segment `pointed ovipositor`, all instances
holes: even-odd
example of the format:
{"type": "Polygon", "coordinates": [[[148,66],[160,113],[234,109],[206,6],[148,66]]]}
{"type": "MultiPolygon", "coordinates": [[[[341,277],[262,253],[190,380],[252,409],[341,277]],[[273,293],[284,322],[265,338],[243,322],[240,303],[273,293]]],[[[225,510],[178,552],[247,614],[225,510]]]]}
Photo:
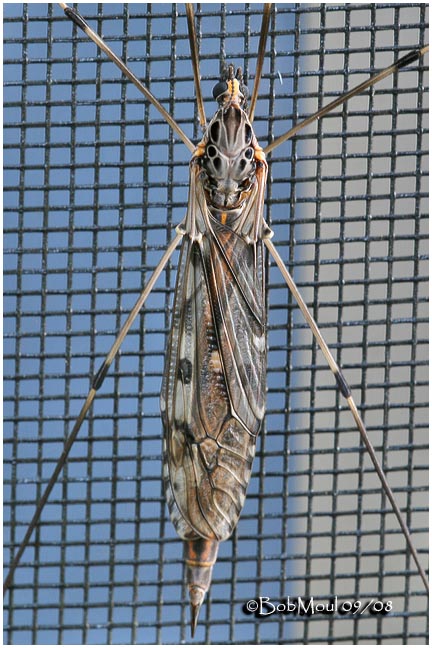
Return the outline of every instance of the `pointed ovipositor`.
{"type": "Polygon", "coordinates": [[[184,558],[186,566],[186,579],[189,591],[191,610],[191,633],[193,638],[197,626],[199,614],[203,601],[211,583],[213,565],[215,564],[217,557],[219,545],[219,541],[212,539],[196,538],[198,539],[188,540],[184,540],[184,558]]]}

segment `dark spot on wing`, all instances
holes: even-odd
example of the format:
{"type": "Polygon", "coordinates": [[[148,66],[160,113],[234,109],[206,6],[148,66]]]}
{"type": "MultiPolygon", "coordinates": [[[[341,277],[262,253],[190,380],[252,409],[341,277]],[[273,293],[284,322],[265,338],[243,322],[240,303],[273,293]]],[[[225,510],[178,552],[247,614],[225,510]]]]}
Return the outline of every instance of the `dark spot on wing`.
{"type": "Polygon", "coordinates": [[[192,377],[192,363],[187,359],[180,359],[178,367],[178,378],[186,385],[191,383],[192,377]]]}

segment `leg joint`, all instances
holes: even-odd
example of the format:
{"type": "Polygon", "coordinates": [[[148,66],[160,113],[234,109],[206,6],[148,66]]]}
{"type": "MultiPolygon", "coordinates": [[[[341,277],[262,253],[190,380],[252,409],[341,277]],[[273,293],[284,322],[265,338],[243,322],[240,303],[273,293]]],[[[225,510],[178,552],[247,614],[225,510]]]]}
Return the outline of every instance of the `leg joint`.
{"type": "Polygon", "coordinates": [[[337,373],[334,374],[338,388],[342,395],[347,399],[351,396],[351,389],[341,371],[338,366],[338,368],[337,373]]]}

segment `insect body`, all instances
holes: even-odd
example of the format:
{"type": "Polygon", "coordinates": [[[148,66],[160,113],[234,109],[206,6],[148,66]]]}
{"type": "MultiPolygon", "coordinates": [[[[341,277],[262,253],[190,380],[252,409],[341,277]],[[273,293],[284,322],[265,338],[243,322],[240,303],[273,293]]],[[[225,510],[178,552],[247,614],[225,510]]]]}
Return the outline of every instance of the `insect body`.
{"type": "Polygon", "coordinates": [[[161,407],[165,432],[164,472],[168,505],[176,530],[185,542],[185,554],[195,627],[198,611],[210,582],[212,564],[216,558],[218,543],[231,535],[243,506],[250,477],[257,436],[265,413],[266,355],[266,323],[263,237],[271,234],[263,219],[263,198],[267,169],[264,153],[258,144],[244,107],[246,89],[242,86],[241,70],[235,76],[231,65],[225,77],[215,88],[214,93],[220,105],[191,161],[189,206],[185,221],[181,228],[184,232],[171,332],[162,387],[161,407]]]}

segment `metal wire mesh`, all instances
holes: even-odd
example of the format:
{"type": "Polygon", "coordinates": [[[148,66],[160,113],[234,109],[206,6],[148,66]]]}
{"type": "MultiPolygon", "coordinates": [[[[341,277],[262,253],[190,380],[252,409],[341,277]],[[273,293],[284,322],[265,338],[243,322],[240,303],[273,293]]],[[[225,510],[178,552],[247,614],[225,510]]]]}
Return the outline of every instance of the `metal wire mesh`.
{"type": "MultiPolygon", "coordinates": [[[[4,194],[5,288],[5,563],[14,554],[101,360],[186,209],[189,154],[137,92],[53,4],[5,4],[5,190],[4,194]]],[[[423,61],[387,80],[273,152],[266,208],[278,247],[347,376],[425,564],[427,556],[427,264],[426,67],[423,61]]],[[[331,377],[276,269],[269,274],[269,353],[267,417],[243,514],[233,538],[222,544],[210,594],[201,614],[197,643],[427,643],[427,603],[423,588],[396,522],[331,377]],[[242,609],[247,600],[267,595],[274,602],[298,595],[324,601],[335,595],[342,601],[392,601],[390,614],[274,615],[259,619],[242,609]]],[[[149,300],[104,385],[23,559],[6,602],[5,644],[144,644],[190,642],[180,543],[169,520],[162,490],[159,394],[177,260],[175,256],[149,300]]],[[[331,99],[426,40],[426,4],[298,5],[274,5],[262,88],[254,126],[263,144],[331,99]]],[[[183,5],[83,5],[78,7],[196,141],[199,136],[183,5]]],[[[208,100],[222,60],[242,64],[253,78],[260,23],[260,4],[208,4],[197,7],[204,95],[208,100]]],[[[208,117],[215,107],[206,101],[208,117]]]]}

